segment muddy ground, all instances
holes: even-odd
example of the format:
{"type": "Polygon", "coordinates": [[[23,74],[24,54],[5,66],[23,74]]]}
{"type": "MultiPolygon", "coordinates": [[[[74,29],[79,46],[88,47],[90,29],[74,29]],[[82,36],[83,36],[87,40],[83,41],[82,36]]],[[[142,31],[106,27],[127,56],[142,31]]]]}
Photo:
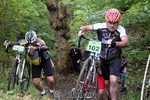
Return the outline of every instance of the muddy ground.
{"type": "MultiPolygon", "coordinates": [[[[74,74],[60,75],[56,74],[58,75],[55,75],[56,84],[55,85],[55,95],[54,93],[55,97],[56,98],[58,99],[56,100],[73,100],[73,98],[75,95],[73,91],[72,91],[76,84],[77,78],[78,76],[74,74]]],[[[89,98],[85,100],[97,100],[96,97],[92,97],[94,98],[89,98]]],[[[45,88],[47,88],[46,86],[45,88]]]]}

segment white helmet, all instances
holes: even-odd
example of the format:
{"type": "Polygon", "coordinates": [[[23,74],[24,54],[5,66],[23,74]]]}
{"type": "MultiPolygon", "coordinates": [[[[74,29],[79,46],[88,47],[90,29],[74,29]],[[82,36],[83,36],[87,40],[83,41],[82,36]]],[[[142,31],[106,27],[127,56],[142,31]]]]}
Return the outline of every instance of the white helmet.
{"type": "Polygon", "coordinates": [[[36,41],[37,37],[36,32],[32,30],[27,32],[26,32],[25,36],[25,40],[29,43],[32,43],[36,41]]]}

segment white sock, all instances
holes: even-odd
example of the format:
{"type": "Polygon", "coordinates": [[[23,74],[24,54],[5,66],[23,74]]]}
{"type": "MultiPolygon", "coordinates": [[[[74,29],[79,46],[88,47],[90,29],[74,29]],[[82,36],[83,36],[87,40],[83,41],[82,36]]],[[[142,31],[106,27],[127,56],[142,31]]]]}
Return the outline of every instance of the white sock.
{"type": "Polygon", "coordinates": [[[53,93],[54,90],[50,90],[49,88],[49,92],[52,93],[53,93]]]}
{"type": "Polygon", "coordinates": [[[46,93],[44,89],[41,93],[41,94],[45,94],[46,93]]]}

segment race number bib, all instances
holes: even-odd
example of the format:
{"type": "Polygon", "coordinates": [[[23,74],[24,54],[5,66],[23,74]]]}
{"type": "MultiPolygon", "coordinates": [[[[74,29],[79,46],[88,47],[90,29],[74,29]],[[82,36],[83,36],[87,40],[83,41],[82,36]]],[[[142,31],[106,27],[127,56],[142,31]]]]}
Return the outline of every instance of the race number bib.
{"type": "Polygon", "coordinates": [[[101,42],[91,41],[90,40],[87,46],[87,51],[93,52],[96,53],[100,53],[101,49],[101,42]]]}
{"type": "Polygon", "coordinates": [[[20,51],[18,52],[23,52],[25,48],[23,47],[25,46],[15,45],[13,46],[13,50],[20,51]]]}

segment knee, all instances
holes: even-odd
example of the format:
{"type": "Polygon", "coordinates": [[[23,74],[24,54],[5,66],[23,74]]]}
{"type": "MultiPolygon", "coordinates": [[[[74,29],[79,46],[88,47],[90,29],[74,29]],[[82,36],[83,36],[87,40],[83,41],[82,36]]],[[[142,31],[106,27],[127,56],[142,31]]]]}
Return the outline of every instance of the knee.
{"type": "Polygon", "coordinates": [[[104,90],[100,89],[98,92],[99,96],[102,96],[104,92],[104,90]]]}
{"type": "Polygon", "coordinates": [[[110,81],[110,86],[115,88],[116,87],[118,86],[118,82],[116,81],[110,81]]]}
{"type": "Polygon", "coordinates": [[[38,85],[40,84],[40,79],[38,78],[34,78],[33,80],[33,84],[37,86],[38,85]]]}
{"type": "Polygon", "coordinates": [[[48,82],[53,83],[54,83],[54,76],[48,76],[47,78],[48,82]]]}

